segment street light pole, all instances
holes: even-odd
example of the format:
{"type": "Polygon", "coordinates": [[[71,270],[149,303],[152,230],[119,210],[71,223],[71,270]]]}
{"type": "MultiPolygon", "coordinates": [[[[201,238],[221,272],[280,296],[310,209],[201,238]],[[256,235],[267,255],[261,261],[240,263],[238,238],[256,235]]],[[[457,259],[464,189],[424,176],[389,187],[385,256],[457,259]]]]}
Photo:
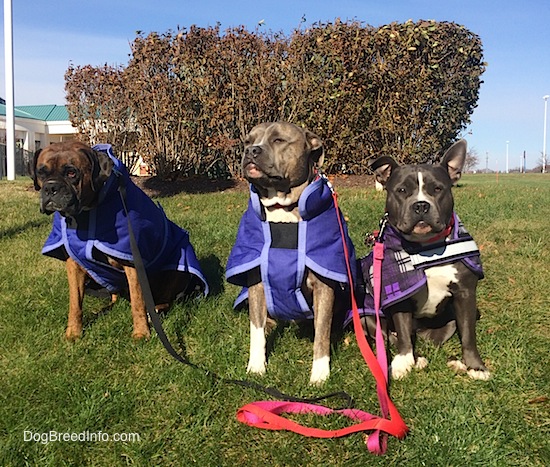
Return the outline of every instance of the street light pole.
{"type": "Polygon", "coordinates": [[[544,118],[543,139],[543,154],[542,169],[542,173],[546,173],[546,142],[547,120],[547,102],[550,95],[544,95],[543,98],[545,103],[544,106],[544,118]]]}
{"type": "Polygon", "coordinates": [[[506,173],[509,173],[509,141],[506,141],[506,173]]]}

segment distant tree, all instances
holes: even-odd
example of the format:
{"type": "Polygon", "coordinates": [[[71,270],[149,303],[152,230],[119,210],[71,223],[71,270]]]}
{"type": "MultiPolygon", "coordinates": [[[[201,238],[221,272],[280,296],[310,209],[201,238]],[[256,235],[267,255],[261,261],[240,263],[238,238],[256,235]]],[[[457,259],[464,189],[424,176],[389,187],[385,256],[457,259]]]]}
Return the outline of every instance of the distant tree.
{"type": "Polygon", "coordinates": [[[474,149],[473,147],[468,149],[466,156],[465,164],[463,170],[465,172],[470,172],[474,170],[477,166],[479,163],[479,157],[477,152],[475,148],[474,149]]]}

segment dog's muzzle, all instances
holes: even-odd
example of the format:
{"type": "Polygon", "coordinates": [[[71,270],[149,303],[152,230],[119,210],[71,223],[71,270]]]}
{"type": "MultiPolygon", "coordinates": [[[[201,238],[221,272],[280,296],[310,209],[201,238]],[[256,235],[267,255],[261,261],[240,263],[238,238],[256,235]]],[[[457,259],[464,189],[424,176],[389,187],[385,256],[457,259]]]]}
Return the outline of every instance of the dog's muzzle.
{"type": "Polygon", "coordinates": [[[78,197],[72,188],[66,184],[55,180],[51,180],[44,183],[41,189],[41,194],[40,211],[45,214],[52,214],[56,211],[65,216],[74,216],[80,212],[80,202],[78,197]]]}

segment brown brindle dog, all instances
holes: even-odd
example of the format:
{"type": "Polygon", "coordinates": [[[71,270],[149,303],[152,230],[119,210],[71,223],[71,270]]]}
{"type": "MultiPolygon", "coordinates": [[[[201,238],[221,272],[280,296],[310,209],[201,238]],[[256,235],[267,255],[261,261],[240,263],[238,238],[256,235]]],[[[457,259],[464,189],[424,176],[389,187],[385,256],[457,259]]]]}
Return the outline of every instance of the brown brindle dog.
{"type": "MultiPolygon", "coordinates": [[[[106,215],[101,209],[105,200],[100,200],[100,193],[113,171],[115,163],[106,152],[94,150],[81,142],[72,142],[56,143],[36,152],[30,172],[34,182],[35,189],[40,191],[40,211],[46,214],[59,213],[65,220],[66,224],[77,230],[83,228],[88,233],[89,214],[96,208],[98,219],[106,215]]],[[[120,292],[129,294],[133,321],[133,338],[148,338],[150,334],[146,310],[141,286],[131,259],[116,257],[94,249],[93,254],[95,262],[125,273],[128,289],[120,292]]],[[[87,282],[92,276],[82,262],[77,261],[64,245],[62,253],[54,256],[66,261],[69,290],[69,309],[66,336],[70,341],[81,337],[83,328],[82,309],[87,282]]],[[[193,281],[191,272],[166,269],[148,275],[151,288],[158,309],[167,309],[175,298],[186,291],[193,281]]],[[[116,187],[101,196],[119,196],[116,187]]],[[[115,231],[118,227],[111,225],[108,234],[118,236],[120,232],[115,231]]],[[[179,228],[166,220],[166,225],[174,230],[179,228]]],[[[128,178],[127,184],[132,184],[133,193],[139,190],[128,178]]],[[[143,193],[145,204],[154,202],[143,193]]],[[[118,295],[112,294],[112,303],[118,295]]],[[[157,230],[163,230],[164,226],[159,225],[157,230]]],[[[202,275],[198,274],[202,281],[202,275]]]]}

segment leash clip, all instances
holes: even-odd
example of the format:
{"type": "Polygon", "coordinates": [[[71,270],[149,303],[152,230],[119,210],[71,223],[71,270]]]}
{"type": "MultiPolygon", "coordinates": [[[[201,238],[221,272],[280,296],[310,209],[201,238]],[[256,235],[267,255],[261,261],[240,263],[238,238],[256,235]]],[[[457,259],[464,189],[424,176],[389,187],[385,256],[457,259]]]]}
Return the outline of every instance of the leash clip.
{"type": "Polygon", "coordinates": [[[383,237],[388,221],[389,217],[389,213],[385,212],[385,213],[379,224],[379,232],[376,240],[381,243],[383,242],[383,237]]]}
{"type": "Polygon", "coordinates": [[[388,222],[388,217],[389,217],[388,213],[385,213],[383,218],[379,222],[379,230],[375,230],[366,234],[365,235],[364,244],[369,248],[373,248],[376,242],[383,242],[383,234],[385,229],[388,222]]]}
{"type": "Polygon", "coordinates": [[[334,188],[332,184],[329,179],[321,169],[322,168],[317,168],[316,171],[318,177],[324,179],[328,187],[333,195],[336,195],[334,188]]]}

